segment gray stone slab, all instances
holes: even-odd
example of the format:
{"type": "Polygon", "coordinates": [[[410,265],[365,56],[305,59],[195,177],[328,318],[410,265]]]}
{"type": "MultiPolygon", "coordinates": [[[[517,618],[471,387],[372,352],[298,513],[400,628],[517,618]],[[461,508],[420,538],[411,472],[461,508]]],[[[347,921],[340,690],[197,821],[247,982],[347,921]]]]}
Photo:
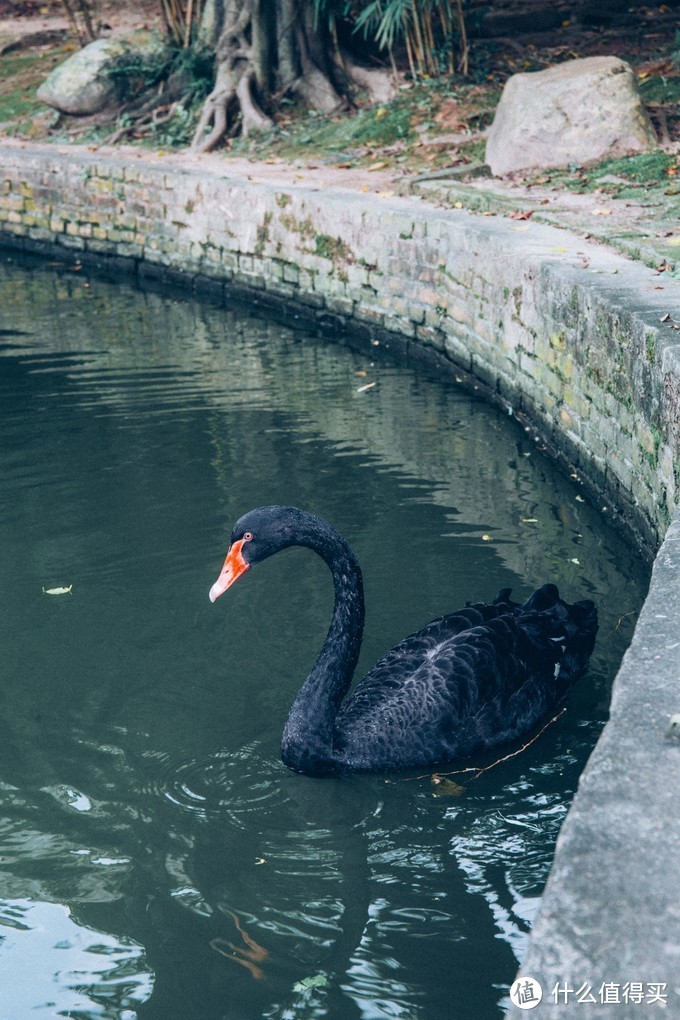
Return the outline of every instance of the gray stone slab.
{"type": "MultiPolygon", "coordinates": [[[[671,716],[680,711],[680,514],[676,514],[655,561],[648,597],[613,688],[610,718],[581,778],[578,790],[559,837],[554,862],[520,974],[539,980],[544,998],[529,1014],[538,1018],[599,1017],[608,1015],[617,1020],[680,1015],[680,739],[667,735],[671,716]]],[[[511,1006],[507,1015],[514,1018],[529,1011],[511,1006]]]]}

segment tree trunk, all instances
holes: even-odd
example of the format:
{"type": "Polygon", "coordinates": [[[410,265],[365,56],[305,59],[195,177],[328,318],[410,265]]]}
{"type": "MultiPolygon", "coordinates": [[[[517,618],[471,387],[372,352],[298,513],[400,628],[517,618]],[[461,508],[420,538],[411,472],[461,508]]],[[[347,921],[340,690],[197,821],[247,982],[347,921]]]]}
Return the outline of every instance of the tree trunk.
{"type": "Polygon", "coordinates": [[[279,56],[278,65],[279,92],[291,94],[309,107],[328,113],[343,106],[343,100],[337,91],[331,79],[328,67],[327,44],[315,22],[314,4],[308,0],[276,0],[277,22],[277,36],[279,56]]]}
{"type": "Polygon", "coordinates": [[[277,93],[292,95],[311,107],[327,113],[342,107],[345,102],[332,82],[327,40],[315,22],[314,0],[248,0],[207,0],[199,34],[201,41],[216,51],[215,84],[203,107],[192,145],[194,151],[210,151],[229,133],[236,133],[239,123],[243,134],[272,127],[275,121],[264,111],[273,107],[272,87],[276,84],[277,93]]]}

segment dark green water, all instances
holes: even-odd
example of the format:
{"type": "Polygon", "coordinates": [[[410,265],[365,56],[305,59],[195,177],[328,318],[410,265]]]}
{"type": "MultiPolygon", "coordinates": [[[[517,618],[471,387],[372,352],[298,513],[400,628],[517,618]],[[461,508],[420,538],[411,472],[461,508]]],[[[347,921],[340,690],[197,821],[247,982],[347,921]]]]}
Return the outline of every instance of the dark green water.
{"type": "Polygon", "coordinates": [[[499,1017],[545,882],[556,836],[586,759],[606,717],[608,692],[645,591],[648,570],[572,482],[561,477],[514,421],[455,386],[292,331],[241,309],[222,309],[108,284],[73,270],[22,267],[4,257],[0,269],[0,700],[0,1020],[61,1017],[157,1020],[282,1020],[403,1018],[407,1020],[484,1020],[499,1017]],[[368,623],[361,666],[435,615],[511,585],[519,597],[544,580],[556,580],[567,598],[592,597],[600,604],[601,632],[591,671],[574,689],[567,712],[529,748],[471,784],[460,798],[435,797],[429,780],[378,776],[312,780],[287,772],[277,757],[286,712],[324,637],[332,603],[327,567],[312,554],[298,549],[264,563],[212,606],[206,597],[223,561],[230,525],[246,509],[267,502],[294,503],[324,515],[345,534],[363,563],[368,623]],[[73,585],[70,594],[46,595],[43,589],[73,585]]]}

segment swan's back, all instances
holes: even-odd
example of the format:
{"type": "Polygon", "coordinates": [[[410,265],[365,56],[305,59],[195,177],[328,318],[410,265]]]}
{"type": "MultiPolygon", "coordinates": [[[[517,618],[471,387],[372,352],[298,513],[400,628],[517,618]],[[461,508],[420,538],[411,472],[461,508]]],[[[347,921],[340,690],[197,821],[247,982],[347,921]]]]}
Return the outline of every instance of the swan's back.
{"type": "Polygon", "coordinates": [[[401,642],[374,665],[340,709],[335,722],[335,752],[347,769],[421,767],[454,760],[511,741],[532,729],[538,721],[563,701],[570,687],[585,670],[593,647],[598,624],[594,603],[587,601],[570,605],[560,599],[556,586],[547,584],[535,592],[523,606],[510,601],[510,590],[503,590],[493,603],[468,605],[464,610],[439,618],[401,642]]]}

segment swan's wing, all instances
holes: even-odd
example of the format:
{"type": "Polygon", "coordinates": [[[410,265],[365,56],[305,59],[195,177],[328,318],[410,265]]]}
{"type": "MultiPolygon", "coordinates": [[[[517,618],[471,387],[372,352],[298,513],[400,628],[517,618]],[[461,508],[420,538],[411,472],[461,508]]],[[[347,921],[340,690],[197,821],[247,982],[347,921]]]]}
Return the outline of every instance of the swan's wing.
{"type": "Polygon", "coordinates": [[[357,687],[357,693],[365,685],[372,686],[379,682],[386,682],[393,673],[397,679],[404,676],[409,667],[414,672],[423,662],[430,661],[446,647],[448,641],[500,616],[516,615],[520,607],[509,604],[500,605],[497,600],[491,604],[469,604],[463,609],[437,618],[418,631],[408,636],[379,659],[371,669],[362,679],[357,687]]]}
{"type": "Polygon", "coordinates": [[[336,748],[358,768],[362,757],[379,762],[378,767],[411,767],[457,758],[506,741],[527,730],[547,710],[549,699],[548,685],[555,673],[550,662],[543,664],[540,677],[530,675],[522,653],[522,640],[514,616],[507,615],[479,623],[475,622],[476,610],[468,610],[468,624],[453,633],[447,626],[451,618],[442,618],[398,645],[369,671],[336,716],[336,748]]]}
{"type": "Polygon", "coordinates": [[[368,672],[336,716],[334,745],[340,758],[352,768],[422,767],[459,758],[514,740],[531,730],[545,715],[564,699],[571,684],[586,668],[597,630],[597,613],[591,601],[569,605],[561,600],[555,585],[543,585],[521,606],[510,602],[506,590],[491,604],[478,604],[436,620],[395,647],[368,672]]]}

